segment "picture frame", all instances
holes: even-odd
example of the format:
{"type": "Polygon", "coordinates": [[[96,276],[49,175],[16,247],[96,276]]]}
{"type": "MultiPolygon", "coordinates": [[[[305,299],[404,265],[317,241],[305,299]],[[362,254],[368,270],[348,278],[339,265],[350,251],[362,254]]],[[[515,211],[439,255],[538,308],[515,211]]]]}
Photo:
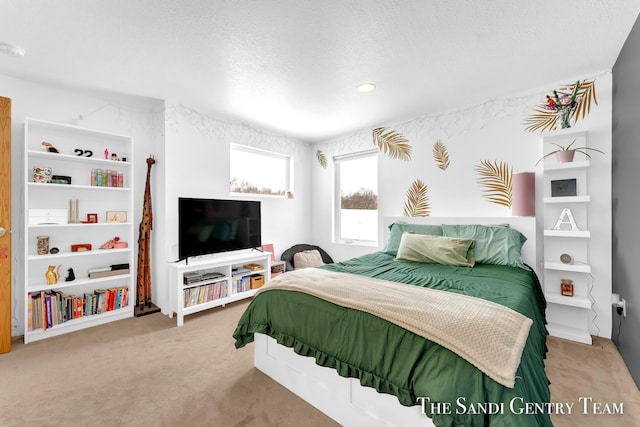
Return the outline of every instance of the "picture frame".
{"type": "Polygon", "coordinates": [[[107,211],[106,214],[106,222],[115,223],[113,222],[122,223],[127,222],[127,212],[125,211],[107,211]]]}
{"type": "Polygon", "coordinates": [[[265,244],[261,245],[261,248],[263,252],[270,252],[271,254],[271,261],[272,263],[275,262],[275,256],[274,247],[272,243],[268,243],[270,244],[265,244]]]}
{"type": "Polygon", "coordinates": [[[577,195],[577,179],[564,179],[562,180],[551,180],[551,197],[569,197],[577,195]]]}
{"type": "Polygon", "coordinates": [[[98,215],[95,213],[88,213],[87,216],[87,222],[90,223],[97,223],[98,221],[98,215]]]}

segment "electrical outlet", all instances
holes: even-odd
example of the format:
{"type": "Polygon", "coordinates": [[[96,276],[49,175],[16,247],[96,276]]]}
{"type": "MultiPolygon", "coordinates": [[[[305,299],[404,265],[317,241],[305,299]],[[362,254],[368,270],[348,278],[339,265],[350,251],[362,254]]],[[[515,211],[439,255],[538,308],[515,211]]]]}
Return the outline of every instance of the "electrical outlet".
{"type": "Polygon", "coordinates": [[[616,312],[624,317],[626,317],[626,300],[624,299],[620,299],[619,301],[613,304],[616,308],[616,312]]]}

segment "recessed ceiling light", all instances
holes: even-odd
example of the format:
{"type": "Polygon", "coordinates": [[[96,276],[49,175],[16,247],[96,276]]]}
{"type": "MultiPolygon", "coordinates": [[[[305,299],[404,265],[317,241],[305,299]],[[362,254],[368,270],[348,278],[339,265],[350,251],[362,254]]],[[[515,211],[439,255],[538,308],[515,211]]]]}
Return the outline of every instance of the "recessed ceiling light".
{"type": "Polygon", "coordinates": [[[362,93],[366,93],[371,92],[375,89],[375,85],[372,83],[363,83],[357,87],[357,90],[362,93]]]}
{"type": "Polygon", "coordinates": [[[0,42],[0,53],[2,53],[10,56],[19,57],[24,57],[26,53],[25,50],[17,46],[8,43],[2,42],[0,42]]]}

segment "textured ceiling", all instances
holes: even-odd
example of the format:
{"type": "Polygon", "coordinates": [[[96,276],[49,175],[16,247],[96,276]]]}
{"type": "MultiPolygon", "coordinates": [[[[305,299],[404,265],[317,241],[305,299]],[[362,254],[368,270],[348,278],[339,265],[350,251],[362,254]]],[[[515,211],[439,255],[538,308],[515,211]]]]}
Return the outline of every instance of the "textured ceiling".
{"type": "Polygon", "coordinates": [[[23,59],[0,55],[0,74],[49,83],[152,97],[184,104],[221,117],[237,120],[308,141],[323,140],[362,129],[455,109],[549,85],[611,69],[640,11],[640,0],[236,0],[0,0],[0,41],[18,45],[28,52],[23,59]],[[356,91],[357,84],[374,81],[377,90],[366,95],[356,91]]]}

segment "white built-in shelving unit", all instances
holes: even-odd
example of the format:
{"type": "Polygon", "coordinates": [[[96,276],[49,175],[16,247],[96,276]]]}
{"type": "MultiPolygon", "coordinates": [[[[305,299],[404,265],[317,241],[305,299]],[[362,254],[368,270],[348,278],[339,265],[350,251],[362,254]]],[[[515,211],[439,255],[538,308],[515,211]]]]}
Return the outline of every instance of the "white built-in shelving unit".
{"type": "Polygon", "coordinates": [[[30,118],[25,118],[24,172],[24,278],[25,343],[43,339],[132,316],[135,302],[134,263],[133,190],[134,186],[133,141],[131,137],[30,118]],[[83,299],[98,291],[118,288],[127,290],[128,303],[124,307],[124,296],[118,302],[119,307],[92,314],[93,309],[85,306],[81,317],[66,318],[66,309],[60,295],[83,299]],[[54,313],[58,316],[51,325],[35,328],[34,323],[35,304],[47,295],[55,295],[59,306],[54,313]],[[91,174],[94,169],[121,172],[123,179],[122,187],[92,185],[91,174]],[[34,168],[51,168],[51,174],[71,177],[71,184],[34,182],[34,168]],[[89,279],[88,269],[129,264],[129,273],[89,279]],[[57,253],[38,254],[38,236],[49,236],[49,249],[57,248],[57,253]],[[48,284],[45,275],[49,266],[59,267],[60,276],[56,284],[48,284]],[[125,248],[99,249],[100,246],[115,237],[128,244],[125,248]],[[127,219],[123,222],[107,222],[107,211],[125,212],[127,219]],[[76,222],[69,210],[75,211],[78,206],[78,221],[88,221],[87,214],[97,214],[97,223],[76,222]],[[90,244],[92,249],[83,252],[71,251],[71,245],[90,244]],[[59,152],[45,151],[42,141],[50,142],[59,152]],[[69,269],[73,269],[75,280],[66,282],[69,269]],[[110,160],[113,152],[120,158],[126,155],[128,160],[110,160]],[[49,222],[46,217],[49,212],[57,220],[49,222]],[[64,221],[59,221],[62,210],[64,221]],[[92,151],[91,157],[84,151],[92,151]],[[40,218],[33,214],[39,211],[40,218]],[[109,153],[105,159],[105,149],[109,153]]]}
{"type": "MultiPolygon", "coordinates": [[[[583,154],[577,153],[573,162],[559,164],[554,156],[547,157],[544,162],[544,233],[544,287],[547,304],[547,317],[549,333],[554,336],[588,344],[592,343],[589,327],[590,312],[593,304],[591,289],[593,283],[589,261],[588,244],[591,234],[588,228],[588,205],[591,199],[587,187],[587,179],[590,162],[583,154]],[[551,196],[552,181],[576,179],[576,194],[571,196],[551,196]],[[554,229],[564,209],[569,209],[578,229],[573,231],[565,223],[560,230],[554,229]],[[561,279],[570,279],[573,283],[573,296],[561,295],[561,279]],[[561,254],[569,254],[572,259],[572,263],[563,263],[560,259],[561,254]]],[[[543,138],[546,153],[556,148],[553,143],[565,146],[575,140],[574,147],[586,147],[588,132],[573,132],[569,130],[563,130],[543,138]]]]}

